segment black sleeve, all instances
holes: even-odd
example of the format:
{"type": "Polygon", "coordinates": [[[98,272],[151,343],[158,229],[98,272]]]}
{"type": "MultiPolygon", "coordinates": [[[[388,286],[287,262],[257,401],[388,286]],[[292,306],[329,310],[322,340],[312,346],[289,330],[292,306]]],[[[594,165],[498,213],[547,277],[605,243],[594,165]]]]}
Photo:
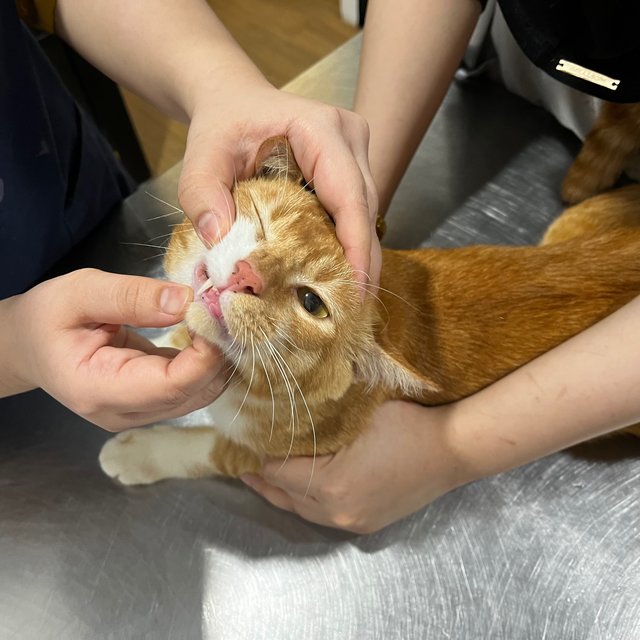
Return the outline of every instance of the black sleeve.
{"type": "Polygon", "coordinates": [[[640,42],[637,31],[640,20],[640,1],[630,0],[497,0],[505,20],[515,40],[531,62],[557,80],[578,90],[608,101],[624,103],[640,102],[640,42]]]}

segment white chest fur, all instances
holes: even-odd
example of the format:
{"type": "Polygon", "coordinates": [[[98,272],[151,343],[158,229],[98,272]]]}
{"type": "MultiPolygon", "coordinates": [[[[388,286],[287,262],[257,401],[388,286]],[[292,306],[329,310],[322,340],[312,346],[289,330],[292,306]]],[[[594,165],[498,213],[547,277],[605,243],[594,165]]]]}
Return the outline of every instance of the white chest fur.
{"type": "Polygon", "coordinates": [[[250,428],[252,423],[248,414],[245,410],[249,399],[245,399],[246,388],[242,386],[228,389],[223,394],[204,410],[214,422],[216,430],[225,437],[239,444],[247,444],[250,428]]]}

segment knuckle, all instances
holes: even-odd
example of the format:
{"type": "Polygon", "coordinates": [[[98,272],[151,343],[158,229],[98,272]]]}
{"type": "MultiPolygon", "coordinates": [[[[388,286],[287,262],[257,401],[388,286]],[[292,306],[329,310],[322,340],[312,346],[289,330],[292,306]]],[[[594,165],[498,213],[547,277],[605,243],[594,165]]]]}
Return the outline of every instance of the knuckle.
{"type": "Polygon", "coordinates": [[[331,105],[327,105],[324,112],[324,118],[328,124],[334,127],[338,127],[342,128],[346,111],[344,111],[338,107],[331,105]]]}
{"type": "Polygon", "coordinates": [[[362,116],[354,112],[348,112],[347,116],[348,118],[349,125],[354,128],[355,131],[368,142],[370,137],[370,128],[368,123],[366,119],[362,116]]]}
{"type": "Polygon", "coordinates": [[[98,269],[93,268],[89,267],[84,267],[73,271],[67,274],[67,277],[81,279],[92,278],[101,273],[98,269]]]}
{"type": "Polygon", "coordinates": [[[343,504],[346,500],[349,494],[347,488],[339,482],[332,482],[325,484],[319,488],[318,495],[319,500],[330,505],[338,506],[343,504]]]}
{"type": "Polygon", "coordinates": [[[94,423],[98,426],[104,430],[110,433],[118,433],[124,430],[126,428],[109,422],[103,422],[101,421],[94,423]]]}
{"type": "Polygon", "coordinates": [[[185,389],[181,387],[175,387],[168,390],[164,398],[165,404],[169,407],[177,407],[187,402],[191,399],[191,394],[185,389]]]}
{"type": "Polygon", "coordinates": [[[87,419],[92,421],[92,417],[98,415],[100,411],[99,403],[95,400],[91,398],[75,398],[68,403],[69,408],[75,413],[87,419]]]}
{"type": "Polygon", "coordinates": [[[216,379],[213,383],[206,388],[204,392],[204,400],[207,404],[211,403],[219,397],[225,388],[225,385],[223,380],[216,379]]]}
{"type": "Polygon", "coordinates": [[[66,279],[66,283],[71,286],[72,289],[76,290],[84,285],[86,288],[86,283],[89,281],[95,281],[96,278],[101,276],[102,272],[98,269],[85,267],[71,271],[62,277],[66,279]]]}
{"type": "Polygon", "coordinates": [[[180,177],[178,187],[178,200],[182,206],[192,198],[192,194],[198,189],[199,182],[199,178],[198,174],[185,168],[180,177]]]}
{"type": "Polygon", "coordinates": [[[356,515],[350,512],[339,512],[341,513],[333,514],[332,521],[333,526],[353,533],[360,534],[368,533],[366,526],[356,515]]]}
{"type": "Polygon", "coordinates": [[[123,287],[117,287],[114,296],[115,307],[120,314],[124,317],[132,318],[133,321],[140,317],[140,313],[144,297],[144,290],[140,282],[136,280],[132,280],[123,287]]]}

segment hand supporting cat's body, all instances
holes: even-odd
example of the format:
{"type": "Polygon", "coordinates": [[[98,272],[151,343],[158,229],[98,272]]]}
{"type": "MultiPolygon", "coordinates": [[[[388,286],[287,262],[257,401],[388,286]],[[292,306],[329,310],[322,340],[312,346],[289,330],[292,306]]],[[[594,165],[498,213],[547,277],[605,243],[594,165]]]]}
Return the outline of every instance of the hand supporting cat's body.
{"type": "Polygon", "coordinates": [[[238,184],[235,195],[238,218],[228,236],[206,253],[187,223],[175,230],[165,262],[171,279],[193,285],[198,297],[186,317],[190,329],[221,347],[230,363],[229,389],[209,408],[220,427],[196,429],[161,427],[123,434],[107,443],[100,456],[103,469],[126,484],[147,483],[169,477],[194,477],[218,474],[233,476],[259,471],[264,457],[314,456],[337,451],[354,440],[366,427],[374,408],[389,399],[407,399],[430,405],[446,403],[474,393],[616,310],[640,292],[640,270],[634,260],[640,250],[640,186],[597,198],[565,213],[549,232],[544,247],[477,247],[384,252],[381,289],[373,289],[364,304],[331,222],[312,194],[301,188],[286,151],[281,149],[264,159],[262,178],[238,184]]]}

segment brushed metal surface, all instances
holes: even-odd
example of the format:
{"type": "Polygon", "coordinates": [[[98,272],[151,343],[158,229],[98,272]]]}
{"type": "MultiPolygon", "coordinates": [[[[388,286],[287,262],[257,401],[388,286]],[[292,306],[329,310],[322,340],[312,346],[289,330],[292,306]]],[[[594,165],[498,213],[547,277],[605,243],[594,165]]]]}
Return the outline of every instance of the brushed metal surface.
{"type": "MultiPolygon", "coordinates": [[[[277,511],[238,483],[225,481],[172,481],[145,488],[121,488],[100,473],[96,456],[107,435],[78,418],[39,391],[1,401],[0,476],[0,639],[171,639],[272,640],[543,639],[640,639],[640,443],[630,439],[613,439],[552,456],[519,469],[456,490],[411,517],[374,535],[359,537],[311,525],[294,516],[277,511]]],[[[441,246],[477,242],[533,242],[559,209],[558,184],[578,143],[543,113],[489,84],[453,88],[401,187],[390,214],[389,244],[412,246],[424,241],[441,246]]],[[[175,204],[178,167],[138,191],[68,262],[133,273],[161,274],[157,251],[136,245],[167,232],[167,208],[144,191],[175,204]]],[[[348,105],[355,77],[359,42],[354,40],[292,83],[290,90],[348,105]]],[[[181,422],[198,423],[197,414],[181,422]]]]}

